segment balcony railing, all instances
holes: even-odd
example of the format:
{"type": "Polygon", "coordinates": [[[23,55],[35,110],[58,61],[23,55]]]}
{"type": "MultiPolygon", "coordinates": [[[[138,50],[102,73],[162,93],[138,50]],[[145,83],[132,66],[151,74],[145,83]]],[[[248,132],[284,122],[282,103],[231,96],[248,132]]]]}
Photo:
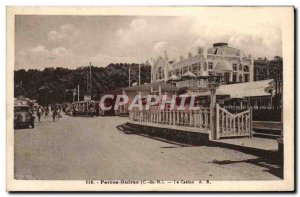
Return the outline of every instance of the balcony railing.
{"type": "Polygon", "coordinates": [[[176,87],[181,88],[191,87],[204,88],[208,88],[208,82],[206,80],[196,79],[191,79],[189,80],[179,81],[176,83],[176,87]]]}

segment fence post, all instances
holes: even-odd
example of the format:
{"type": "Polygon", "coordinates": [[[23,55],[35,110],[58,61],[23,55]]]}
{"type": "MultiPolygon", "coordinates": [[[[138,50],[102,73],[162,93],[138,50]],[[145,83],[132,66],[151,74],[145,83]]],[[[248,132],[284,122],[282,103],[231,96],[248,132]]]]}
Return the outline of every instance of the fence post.
{"type": "Polygon", "coordinates": [[[211,131],[210,140],[215,140],[216,138],[216,88],[212,88],[210,94],[210,100],[211,98],[210,103],[210,129],[211,131]]]}
{"type": "Polygon", "coordinates": [[[216,139],[217,139],[221,138],[219,136],[219,117],[220,119],[219,114],[219,104],[216,104],[216,139]]]}
{"type": "Polygon", "coordinates": [[[253,134],[252,129],[252,116],[253,110],[252,112],[252,107],[250,107],[249,111],[250,109],[250,116],[249,121],[250,121],[249,125],[250,125],[249,137],[252,138],[252,132],[253,134]]]}
{"type": "Polygon", "coordinates": [[[176,111],[174,109],[173,114],[173,125],[176,125],[176,111]]]}

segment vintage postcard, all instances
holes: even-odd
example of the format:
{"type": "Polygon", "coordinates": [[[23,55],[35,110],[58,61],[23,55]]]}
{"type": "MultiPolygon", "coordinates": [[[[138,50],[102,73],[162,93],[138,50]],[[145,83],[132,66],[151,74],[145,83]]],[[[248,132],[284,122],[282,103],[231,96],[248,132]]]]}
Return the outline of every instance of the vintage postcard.
{"type": "Polygon", "coordinates": [[[7,191],[294,191],[294,7],[281,7],[7,7],[7,191]]]}

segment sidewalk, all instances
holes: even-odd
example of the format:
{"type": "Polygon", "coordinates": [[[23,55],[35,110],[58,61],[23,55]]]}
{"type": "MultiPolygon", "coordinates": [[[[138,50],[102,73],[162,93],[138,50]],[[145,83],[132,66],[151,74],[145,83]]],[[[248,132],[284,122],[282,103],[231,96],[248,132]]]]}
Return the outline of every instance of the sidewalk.
{"type": "Polygon", "coordinates": [[[209,130],[206,130],[198,128],[187,127],[156,124],[144,123],[136,123],[131,121],[127,122],[127,126],[134,128],[135,131],[140,132],[142,131],[146,133],[153,135],[157,134],[159,137],[161,132],[165,133],[160,137],[169,138],[169,136],[172,140],[181,141],[186,141],[181,138],[186,138],[191,137],[188,135],[192,133],[200,135],[205,135],[208,137],[201,139],[202,142],[196,143],[200,145],[205,142],[210,144],[214,146],[218,146],[225,147],[246,152],[249,152],[257,154],[261,154],[274,153],[278,151],[278,144],[276,139],[263,138],[255,137],[250,138],[246,137],[230,138],[227,139],[211,140],[208,139],[209,130]],[[175,135],[175,138],[167,135],[175,135]]]}
{"type": "Polygon", "coordinates": [[[269,151],[277,151],[278,149],[278,145],[276,140],[274,139],[260,138],[255,137],[251,138],[239,138],[227,139],[213,140],[213,141],[221,143],[227,144],[249,148],[257,149],[269,151]]]}

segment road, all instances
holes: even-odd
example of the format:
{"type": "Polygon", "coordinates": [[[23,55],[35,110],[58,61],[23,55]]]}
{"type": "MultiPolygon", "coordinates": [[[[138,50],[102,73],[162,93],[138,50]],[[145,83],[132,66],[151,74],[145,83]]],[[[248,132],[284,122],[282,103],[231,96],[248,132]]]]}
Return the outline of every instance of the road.
{"type": "Polygon", "coordinates": [[[53,122],[50,118],[42,118],[41,122],[36,124],[35,129],[23,129],[15,130],[15,179],[48,180],[71,180],[102,179],[119,180],[123,179],[128,180],[275,180],[280,178],[274,172],[277,168],[267,164],[255,156],[229,149],[217,147],[199,146],[184,146],[179,144],[175,144],[139,135],[124,132],[116,127],[128,121],[126,117],[95,117],[91,118],[63,116],[58,122],[53,122]]]}

